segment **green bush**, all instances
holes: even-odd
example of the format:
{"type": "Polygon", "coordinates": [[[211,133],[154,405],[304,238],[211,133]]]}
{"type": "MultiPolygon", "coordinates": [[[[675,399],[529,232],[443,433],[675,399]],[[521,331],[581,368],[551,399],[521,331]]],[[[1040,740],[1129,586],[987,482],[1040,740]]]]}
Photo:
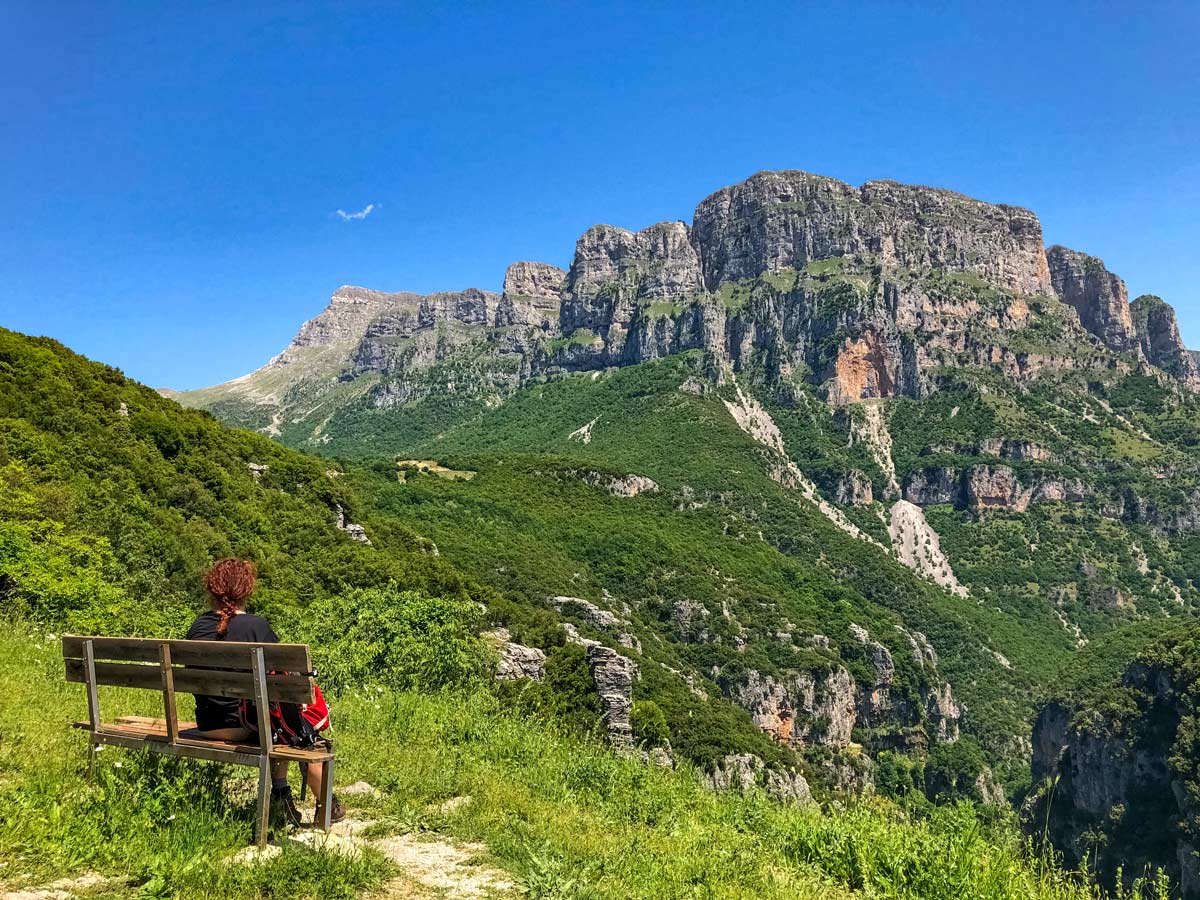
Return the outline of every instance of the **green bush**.
{"type": "Polygon", "coordinates": [[[924,770],[920,761],[893,751],[883,751],[876,756],[873,774],[876,790],[879,794],[899,800],[903,800],[919,792],[923,797],[924,781],[924,770]]]}
{"type": "Polygon", "coordinates": [[[977,799],[976,781],[986,767],[985,759],[977,741],[969,735],[964,735],[955,743],[938,745],[931,752],[925,766],[925,785],[927,794],[932,798],[947,801],[962,799],[977,799]]]}
{"type": "Polygon", "coordinates": [[[384,687],[398,690],[460,688],[484,679],[495,667],[491,649],[477,635],[482,612],[472,601],[429,596],[392,587],[359,589],[313,602],[295,623],[291,634],[312,647],[322,685],[331,690],[384,687]]]}
{"type": "Polygon", "coordinates": [[[635,740],[640,744],[647,747],[662,747],[670,744],[670,730],[663,710],[653,701],[636,701],[632,707],[631,717],[635,740]]]}
{"type": "Polygon", "coordinates": [[[576,644],[569,643],[552,649],[547,655],[545,684],[550,693],[551,713],[554,717],[567,723],[580,733],[593,733],[598,729],[600,712],[599,699],[588,667],[584,648],[576,644]]]}

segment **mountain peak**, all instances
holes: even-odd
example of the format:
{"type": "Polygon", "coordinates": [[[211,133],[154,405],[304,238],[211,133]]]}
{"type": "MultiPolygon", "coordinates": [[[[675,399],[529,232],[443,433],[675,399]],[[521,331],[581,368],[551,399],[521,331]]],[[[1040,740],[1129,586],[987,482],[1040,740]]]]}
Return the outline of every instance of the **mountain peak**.
{"type": "Polygon", "coordinates": [[[781,268],[802,268],[810,262],[833,257],[874,255],[889,266],[920,270],[935,268],[974,274],[1003,289],[1032,294],[1051,292],[1040,222],[1032,212],[1019,207],[994,205],[942,189],[902,184],[894,181],[871,181],[857,188],[843,182],[797,170],[760,173],[708,196],[696,209],[693,230],[704,260],[704,279],[707,289],[781,268]]]}
{"type": "Polygon", "coordinates": [[[1123,280],[1107,270],[1102,260],[1084,253],[1055,244],[1046,251],[1055,293],[1078,313],[1082,325],[1110,348],[1118,352],[1137,351],[1138,344],[1129,304],[1127,289],[1123,280]]]}
{"type": "Polygon", "coordinates": [[[1200,391],[1200,361],[1196,353],[1186,348],[1179,329],[1174,309],[1160,298],[1154,295],[1142,295],[1135,299],[1131,307],[1131,319],[1135,325],[1141,350],[1151,363],[1193,389],[1200,391]]]}
{"type": "MultiPolygon", "coordinates": [[[[536,261],[515,261],[505,272],[503,295],[476,289],[423,295],[342,285],[322,313],[305,323],[291,344],[262,371],[288,367],[288,378],[244,376],[226,390],[269,404],[304,380],[305,417],[333,383],[346,395],[367,392],[381,408],[428,394],[430,373],[445,370],[456,396],[502,398],[533,376],[629,365],[691,350],[703,351],[730,371],[754,370],[770,383],[799,377],[837,407],[894,396],[925,397],[951,372],[988,371],[1020,382],[1084,368],[1108,376],[1151,364],[1187,388],[1200,389],[1198,362],[1182,346],[1172,311],[1146,301],[1131,307],[1124,283],[1096,258],[1058,245],[1045,250],[1039,218],[1022,207],[987,203],[952,191],[882,179],[856,186],[800,170],[764,171],[710,194],[696,206],[692,222],[665,221],[634,231],[600,223],[579,236],[569,270],[536,261]],[[1064,319],[1046,300],[1056,296],[1075,312],[1075,320],[1064,319]],[[369,372],[378,382],[357,381],[369,372]]],[[[224,391],[219,387],[183,398],[208,405],[224,391]]]]}

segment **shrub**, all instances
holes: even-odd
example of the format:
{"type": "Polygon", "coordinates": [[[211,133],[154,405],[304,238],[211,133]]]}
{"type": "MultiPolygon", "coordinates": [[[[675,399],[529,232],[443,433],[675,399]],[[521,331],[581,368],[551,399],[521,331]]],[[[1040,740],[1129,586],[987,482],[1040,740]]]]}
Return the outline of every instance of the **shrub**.
{"type": "Polygon", "coordinates": [[[905,799],[914,793],[922,791],[924,778],[920,762],[900,753],[892,751],[884,751],[875,756],[875,766],[873,774],[877,792],[883,795],[897,799],[905,799]]]}
{"type": "Polygon", "coordinates": [[[580,732],[591,733],[598,728],[600,711],[599,700],[586,660],[586,653],[583,647],[575,644],[565,644],[551,650],[547,656],[545,685],[551,691],[552,715],[566,722],[580,732]]]}
{"type": "Polygon", "coordinates": [[[973,799],[977,796],[976,781],[986,766],[985,759],[977,741],[969,735],[963,735],[956,743],[939,745],[931,751],[926,765],[925,776],[926,791],[931,798],[944,800],[973,799]]]}
{"type": "Polygon", "coordinates": [[[664,712],[654,701],[637,701],[632,705],[631,717],[635,739],[639,744],[649,747],[660,747],[668,745],[670,741],[670,730],[664,712]]]}
{"type": "Polygon", "coordinates": [[[292,632],[313,648],[323,686],[334,691],[375,685],[396,690],[458,688],[483,680],[493,667],[492,652],[477,634],[481,616],[480,607],[469,601],[429,596],[392,587],[359,589],[312,603],[292,632]]]}

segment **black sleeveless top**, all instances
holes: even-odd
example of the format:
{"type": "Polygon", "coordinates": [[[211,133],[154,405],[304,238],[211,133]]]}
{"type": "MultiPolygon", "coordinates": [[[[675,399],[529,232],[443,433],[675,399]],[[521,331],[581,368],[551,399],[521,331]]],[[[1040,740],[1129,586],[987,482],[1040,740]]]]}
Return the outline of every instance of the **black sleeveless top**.
{"type": "MultiPolygon", "coordinates": [[[[234,615],[229,621],[226,635],[222,638],[217,632],[220,620],[216,612],[208,611],[198,616],[191,625],[186,636],[187,640],[226,641],[253,643],[278,643],[279,639],[265,618],[246,613],[234,615]]],[[[244,725],[238,712],[242,701],[236,698],[215,697],[204,695],[196,695],[196,723],[198,728],[205,731],[226,728],[235,728],[244,725]]]]}

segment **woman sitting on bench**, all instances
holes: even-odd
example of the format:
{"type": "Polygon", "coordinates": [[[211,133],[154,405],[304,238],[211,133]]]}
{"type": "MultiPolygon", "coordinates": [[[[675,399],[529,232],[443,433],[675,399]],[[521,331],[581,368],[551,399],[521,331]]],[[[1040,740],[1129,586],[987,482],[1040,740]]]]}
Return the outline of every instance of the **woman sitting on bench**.
{"type": "MultiPolygon", "coordinates": [[[[279,639],[266,619],[246,612],[245,606],[256,585],[256,568],[249,560],[221,559],[206,574],[204,584],[210,596],[211,610],[198,615],[186,634],[188,640],[229,641],[251,643],[278,643],[279,639]]],[[[256,717],[246,712],[244,700],[196,694],[196,720],[198,729],[206,738],[236,742],[257,739],[256,717]]],[[[300,827],[301,818],[287,781],[287,759],[272,760],[271,822],[300,827]]],[[[322,798],[322,769],[318,766],[309,766],[306,773],[307,784],[317,798],[322,798]]],[[[334,796],[331,811],[331,822],[341,821],[346,815],[341,804],[334,796]]]]}

